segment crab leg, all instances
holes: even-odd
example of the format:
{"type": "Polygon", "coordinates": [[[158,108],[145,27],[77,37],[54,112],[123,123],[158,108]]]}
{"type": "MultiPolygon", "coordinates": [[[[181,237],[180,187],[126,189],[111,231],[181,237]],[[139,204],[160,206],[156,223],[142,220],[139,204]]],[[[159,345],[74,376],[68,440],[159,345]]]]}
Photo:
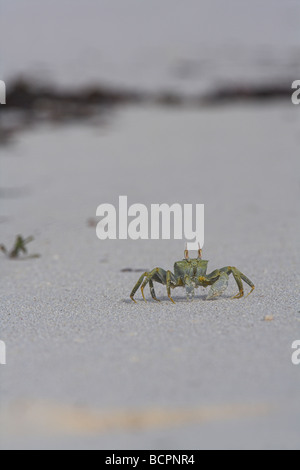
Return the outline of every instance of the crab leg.
{"type": "Polygon", "coordinates": [[[175,302],[171,296],[171,287],[175,287],[173,280],[175,280],[175,278],[171,271],[168,270],[167,272],[166,279],[167,293],[170,300],[175,304],[175,302]],[[173,277],[174,279],[171,278],[173,277]]]}
{"type": "Polygon", "coordinates": [[[244,295],[244,290],[241,278],[240,272],[235,268],[231,268],[231,271],[233,275],[239,289],[239,293],[232,297],[234,299],[238,299],[243,297],[244,295]]]}
{"type": "Polygon", "coordinates": [[[251,289],[249,293],[247,294],[245,298],[249,296],[253,291],[255,288],[255,287],[251,280],[236,268],[233,268],[238,276],[251,287],[251,289]]]}
{"type": "Polygon", "coordinates": [[[239,289],[239,293],[232,297],[232,298],[236,299],[240,298],[244,296],[244,289],[243,287],[242,280],[248,284],[251,288],[250,292],[248,293],[246,297],[252,293],[255,287],[251,280],[248,278],[240,271],[235,267],[227,267],[222,269],[221,270],[221,271],[225,270],[228,274],[232,273],[239,289]]]}
{"type": "Polygon", "coordinates": [[[150,273],[146,272],[142,274],[135,285],[130,295],[130,298],[136,303],[134,296],[136,292],[141,285],[145,277],[146,276],[150,273]]]}
{"type": "Polygon", "coordinates": [[[146,275],[146,278],[143,283],[141,287],[141,290],[144,301],[146,302],[146,299],[144,295],[144,289],[149,282],[150,290],[151,294],[154,299],[157,300],[156,296],[155,295],[153,283],[152,279],[163,284],[165,283],[165,274],[164,276],[165,271],[160,268],[156,268],[146,275]]]}
{"type": "Polygon", "coordinates": [[[161,300],[157,299],[153,283],[152,279],[150,279],[149,282],[150,291],[152,298],[156,301],[161,302],[159,301],[161,300]]]}
{"type": "Polygon", "coordinates": [[[133,296],[139,287],[141,286],[141,290],[144,301],[146,301],[146,299],[144,293],[144,289],[149,282],[149,284],[151,295],[154,300],[159,301],[157,300],[155,292],[153,282],[154,281],[158,282],[162,284],[166,284],[166,271],[165,271],[161,268],[156,268],[149,272],[145,272],[140,278],[134,288],[130,296],[132,300],[134,300],[133,296]]]}

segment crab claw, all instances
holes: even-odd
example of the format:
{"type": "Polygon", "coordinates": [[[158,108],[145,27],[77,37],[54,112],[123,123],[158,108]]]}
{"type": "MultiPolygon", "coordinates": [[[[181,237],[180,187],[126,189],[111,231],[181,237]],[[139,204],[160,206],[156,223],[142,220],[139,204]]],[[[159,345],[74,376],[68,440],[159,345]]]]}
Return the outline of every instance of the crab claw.
{"type": "Polygon", "coordinates": [[[219,297],[227,289],[228,285],[229,278],[227,274],[225,272],[220,275],[220,276],[218,280],[212,285],[208,294],[206,298],[206,300],[210,300],[219,297]]]}

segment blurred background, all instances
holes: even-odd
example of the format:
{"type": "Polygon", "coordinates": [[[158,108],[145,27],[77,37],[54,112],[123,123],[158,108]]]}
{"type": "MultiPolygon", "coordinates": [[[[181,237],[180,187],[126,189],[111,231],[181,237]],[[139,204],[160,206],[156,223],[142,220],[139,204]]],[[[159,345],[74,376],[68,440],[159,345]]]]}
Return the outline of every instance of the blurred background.
{"type": "Polygon", "coordinates": [[[291,83],[300,78],[299,0],[187,0],[183,2],[175,0],[0,0],[0,79],[7,83],[7,104],[0,107],[0,242],[10,251],[18,234],[35,237],[28,247],[29,255],[39,253],[40,259],[13,260],[1,253],[1,302],[0,337],[7,345],[7,366],[0,366],[0,448],[296,448],[300,443],[299,372],[291,363],[291,344],[299,337],[299,221],[300,171],[299,158],[299,107],[291,104],[291,83]],[[184,241],[99,241],[96,236],[96,207],[104,202],[118,205],[119,195],[128,195],[128,203],[205,204],[205,234],[204,257],[211,260],[210,270],[234,264],[255,282],[256,290],[247,300],[230,301],[237,288],[231,279],[228,293],[218,300],[206,303],[204,290],[194,303],[187,303],[183,292],[174,292],[175,306],[169,304],[164,287],[156,289],[162,304],[138,302],[136,306],[127,298],[141,271],[159,266],[169,270],[183,255],[184,241]]]}
{"type": "Polygon", "coordinates": [[[248,1],[229,0],[225,8],[220,0],[205,1],[189,0],[184,4],[180,1],[156,0],[141,2],[134,0],[121,1],[65,0],[54,2],[32,0],[24,1],[9,1],[1,0],[1,77],[8,81],[20,74],[26,74],[36,79],[43,78],[49,83],[77,87],[88,84],[101,82],[121,86],[153,90],[164,87],[190,92],[214,88],[224,83],[240,85],[242,81],[249,83],[276,82],[280,79],[289,78],[299,71],[299,37],[298,24],[299,4],[296,0],[248,1]]]}

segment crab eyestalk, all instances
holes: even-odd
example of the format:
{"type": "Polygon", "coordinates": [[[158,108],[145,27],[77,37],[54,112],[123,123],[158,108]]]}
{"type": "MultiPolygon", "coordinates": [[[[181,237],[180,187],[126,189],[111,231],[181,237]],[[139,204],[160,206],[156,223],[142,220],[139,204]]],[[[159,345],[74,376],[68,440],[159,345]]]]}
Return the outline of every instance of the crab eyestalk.
{"type": "Polygon", "coordinates": [[[187,260],[189,260],[189,252],[187,246],[187,244],[186,244],[184,252],[184,258],[187,260]]]}

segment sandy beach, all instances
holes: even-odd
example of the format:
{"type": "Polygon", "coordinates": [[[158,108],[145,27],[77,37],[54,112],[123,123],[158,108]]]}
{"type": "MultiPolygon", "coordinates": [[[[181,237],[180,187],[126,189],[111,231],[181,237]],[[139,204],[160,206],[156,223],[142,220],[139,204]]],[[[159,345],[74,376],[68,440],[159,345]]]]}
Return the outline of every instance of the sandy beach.
{"type": "Polygon", "coordinates": [[[28,247],[31,253],[40,253],[40,259],[10,260],[1,256],[1,338],[7,345],[7,366],[0,366],[0,445],[2,449],[17,448],[191,449],[198,448],[299,448],[300,422],[299,391],[300,369],[291,362],[292,342],[300,337],[299,272],[299,110],[289,103],[241,106],[195,110],[130,107],[118,113],[107,128],[98,125],[41,126],[19,135],[14,145],[1,148],[1,187],[14,188],[16,193],[9,192],[1,201],[1,242],[9,246],[13,241],[13,234],[33,235],[36,239],[28,247]],[[158,266],[168,269],[183,256],[183,243],[179,241],[100,241],[87,220],[95,218],[97,205],[106,202],[117,205],[119,195],[127,195],[130,203],[205,203],[205,235],[204,258],[210,260],[210,270],[227,265],[235,265],[254,281],[256,289],[247,299],[231,300],[237,289],[232,277],[224,295],[215,301],[205,301],[205,289],[199,289],[194,302],[187,302],[183,289],[174,290],[175,306],[168,300],[164,286],[156,288],[160,303],[143,301],[139,292],[136,305],[128,297],[139,273],[121,272],[124,268],[149,269],[158,266]]]}
{"type": "Polygon", "coordinates": [[[64,0],[15,2],[2,0],[0,21],[1,41],[0,79],[7,84],[7,105],[0,105],[0,449],[172,449],[300,449],[300,366],[292,363],[293,343],[300,338],[299,268],[300,256],[300,172],[299,149],[300,107],[291,104],[292,82],[300,79],[299,0],[227,0],[226,6],[219,0],[114,0],[64,0]],[[199,287],[193,302],[188,301],[183,288],[173,290],[174,305],[168,298],[165,286],[155,287],[160,302],[154,302],[147,287],[145,304],[140,289],[136,294],[136,305],[129,296],[142,271],[160,267],[167,270],[184,257],[185,240],[99,240],[96,235],[96,208],[105,202],[118,207],[119,196],[128,196],[128,205],[139,203],[150,209],[151,204],[205,204],[205,238],[202,258],[209,260],[208,272],[226,266],[237,266],[256,286],[249,297],[232,300],[238,289],[232,275],[227,290],[216,300],[206,301],[207,290],[199,287]],[[35,238],[28,245],[28,254],[41,256],[27,259],[8,258],[17,235],[35,238]],[[2,345],[6,345],[6,365],[1,364],[2,345]]]}

